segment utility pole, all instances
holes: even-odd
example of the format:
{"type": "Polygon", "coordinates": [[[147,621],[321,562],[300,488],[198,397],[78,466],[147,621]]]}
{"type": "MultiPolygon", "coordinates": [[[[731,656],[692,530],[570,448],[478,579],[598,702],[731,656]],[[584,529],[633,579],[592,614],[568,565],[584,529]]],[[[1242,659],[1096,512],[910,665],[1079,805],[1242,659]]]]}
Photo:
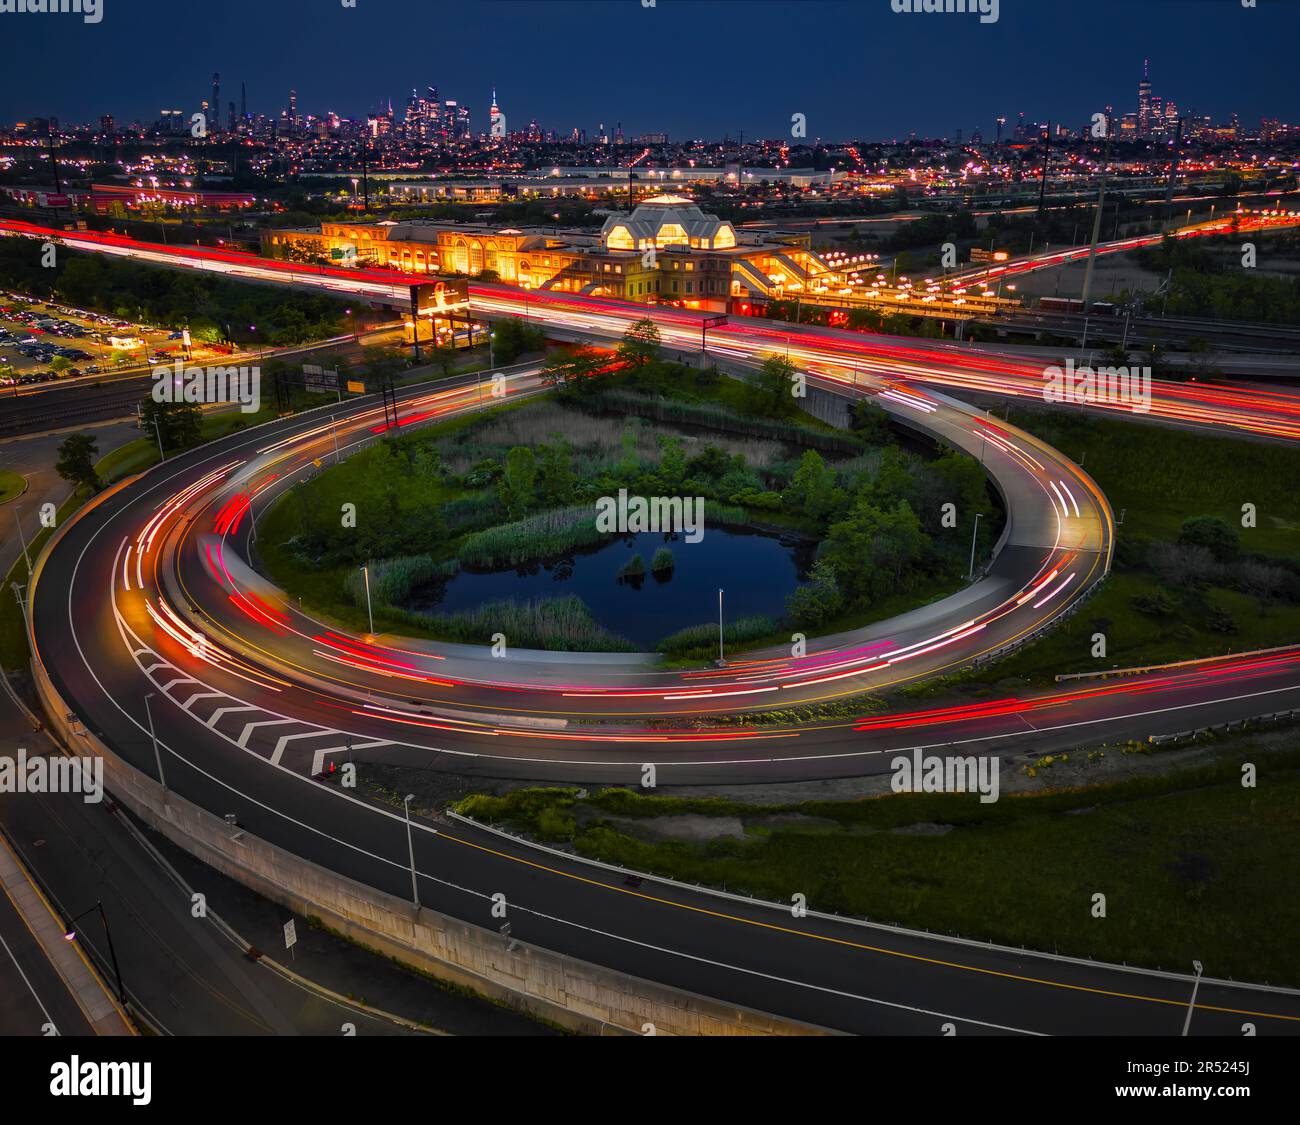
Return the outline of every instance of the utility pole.
{"type": "Polygon", "coordinates": [[[719,657],[718,662],[720,667],[725,664],[723,622],[723,600],[724,590],[719,587],[718,596],[719,618],[719,657]]]}
{"type": "Polygon", "coordinates": [[[369,212],[368,197],[367,157],[369,138],[363,132],[363,139],[361,157],[362,185],[363,195],[363,211],[369,212]]]}
{"type": "Polygon", "coordinates": [[[55,194],[61,193],[61,182],[54,136],[54,129],[47,127],[47,138],[55,194]]]}
{"type": "Polygon", "coordinates": [[[413,356],[415,363],[419,365],[420,359],[419,326],[420,319],[419,315],[418,286],[412,285],[410,289],[410,304],[412,320],[413,340],[414,351],[413,356]]]}
{"type": "Polygon", "coordinates": [[[1179,117],[1177,125],[1170,161],[1166,194],[1166,203],[1168,223],[1172,229],[1173,223],[1173,199],[1175,183],[1179,162],[1179,151],[1181,143],[1183,120],[1179,117]]]}
{"type": "Polygon", "coordinates": [[[1052,123],[1049,119],[1044,137],[1043,161],[1040,185],[1040,194],[1038,206],[1038,214],[1040,218],[1045,205],[1045,193],[1050,153],[1050,144],[1052,123]]]}
{"type": "Polygon", "coordinates": [[[1082,307],[1086,315],[1088,309],[1094,268],[1105,200],[1106,182],[1111,143],[1111,139],[1108,128],[1107,141],[1100,182],[1097,206],[1093,224],[1089,255],[1086,266],[1082,295],[1082,307]]]}

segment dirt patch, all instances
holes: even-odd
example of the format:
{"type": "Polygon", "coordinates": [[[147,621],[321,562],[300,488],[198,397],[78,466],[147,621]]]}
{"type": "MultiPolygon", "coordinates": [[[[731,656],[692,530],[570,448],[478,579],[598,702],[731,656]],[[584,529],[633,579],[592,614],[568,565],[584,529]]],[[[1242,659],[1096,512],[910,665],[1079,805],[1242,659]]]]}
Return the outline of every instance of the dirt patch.
{"type": "Polygon", "coordinates": [[[924,822],[890,829],[890,834],[906,836],[923,836],[932,837],[945,835],[952,831],[954,826],[946,824],[940,824],[924,822]]]}
{"type": "Polygon", "coordinates": [[[705,842],[720,838],[744,839],[745,833],[744,826],[739,817],[711,817],[695,814],[647,818],[609,818],[611,823],[617,830],[635,838],[651,842],[670,841],[705,842]]]}

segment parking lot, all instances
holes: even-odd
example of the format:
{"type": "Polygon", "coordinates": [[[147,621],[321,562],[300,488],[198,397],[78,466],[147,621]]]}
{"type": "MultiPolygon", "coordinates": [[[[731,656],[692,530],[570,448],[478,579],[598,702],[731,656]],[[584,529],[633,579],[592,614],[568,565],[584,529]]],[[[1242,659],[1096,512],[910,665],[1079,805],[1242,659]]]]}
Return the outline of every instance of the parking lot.
{"type": "Polygon", "coordinates": [[[181,332],[128,323],[117,318],[30,299],[18,294],[0,293],[0,368],[7,365],[13,372],[0,372],[0,386],[13,387],[83,378],[101,378],[107,374],[171,362],[185,356],[181,332]]]}

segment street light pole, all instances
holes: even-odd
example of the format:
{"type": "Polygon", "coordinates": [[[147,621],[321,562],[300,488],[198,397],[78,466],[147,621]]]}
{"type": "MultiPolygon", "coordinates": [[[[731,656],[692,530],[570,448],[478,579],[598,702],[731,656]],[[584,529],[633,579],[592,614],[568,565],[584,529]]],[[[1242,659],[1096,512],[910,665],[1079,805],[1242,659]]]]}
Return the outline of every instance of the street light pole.
{"type": "Polygon", "coordinates": [[[64,935],[66,941],[75,941],[77,934],[74,928],[77,921],[93,911],[98,910],[105,933],[110,957],[116,981],[118,998],[123,1007],[129,1007],[116,954],[106,914],[101,901],[97,901],[94,906],[88,908],[72,919],[64,935]]]}
{"type": "Polygon", "coordinates": [[[11,583],[15,598],[19,605],[24,624],[24,635],[26,636],[30,631],[30,627],[27,615],[27,609],[23,594],[26,586],[18,584],[16,581],[11,583]]]}
{"type": "Polygon", "coordinates": [[[144,699],[149,731],[155,756],[159,782],[163,790],[167,789],[164,775],[159,746],[152,718],[150,700],[154,697],[154,693],[148,693],[144,699]]]}
{"type": "Polygon", "coordinates": [[[1198,960],[1193,962],[1195,974],[1195,979],[1191,997],[1189,1003],[1182,1032],[1183,1037],[1188,1036],[1192,1014],[1194,1010],[1201,977],[1203,970],[1202,963],[1198,960]]]}
{"type": "Polygon", "coordinates": [[[373,618],[368,570],[368,566],[364,565],[361,568],[364,577],[370,635],[374,634],[373,618]]]}
{"type": "Polygon", "coordinates": [[[415,860],[413,846],[412,826],[410,816],[410,803],[414,798],[414,794],[408,794],[403,799],[406,821],[406,825],[408,840],[408,851],[410,863],[413,902],[417,910],[420,908],[415,860]]]}
{"type": "Polygon", "coordinates": [[[973,579],[978,526],[982,513],[976,512],[972,537],[972,541],[968,579],[973,579]]]}
{"type": "Polygon", "coordinates": [[[723,600],[724,590],[719,587],[718,596],[719,620],[719,660],[718,662],[720,666],[725,664],[723,621],[723,600]]]}
{"type": "Polygon", "coordinates": [[[17,506],[14,509],[14,515],[20,539],[29,578],[31,577],[32,569],[27,544],[18,513],[17,506]]]}

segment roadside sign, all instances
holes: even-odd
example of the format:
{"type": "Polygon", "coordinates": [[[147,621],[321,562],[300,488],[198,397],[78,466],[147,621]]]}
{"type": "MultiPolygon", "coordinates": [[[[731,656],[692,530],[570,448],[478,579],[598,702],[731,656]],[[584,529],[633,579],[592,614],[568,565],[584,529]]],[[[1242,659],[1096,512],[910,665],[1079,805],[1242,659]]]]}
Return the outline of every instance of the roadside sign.
{"type": "Polygon", "coordinates": [[[297,943],[295,919],[291,919],[284,924],[283,931],[284,929],[285,945],[286,949],[291,949],[297,943]]]}

